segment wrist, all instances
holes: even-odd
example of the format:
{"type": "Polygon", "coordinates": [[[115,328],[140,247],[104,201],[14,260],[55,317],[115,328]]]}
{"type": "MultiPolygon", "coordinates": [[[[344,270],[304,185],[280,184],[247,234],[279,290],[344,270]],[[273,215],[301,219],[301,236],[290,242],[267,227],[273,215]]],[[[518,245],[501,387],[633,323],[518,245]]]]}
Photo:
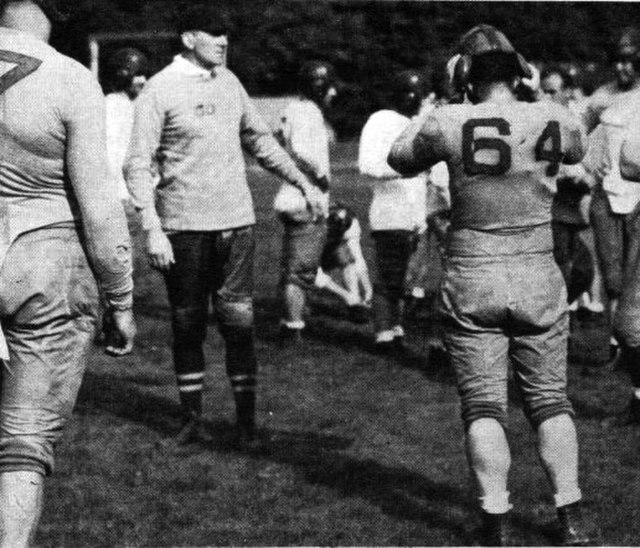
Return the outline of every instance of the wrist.
{"type": "Polygon", "coordinates": [[[124,294],[118,295],[107,295],[106,298],[108,308],[112,311],[124,312],[129,311],[133,309],[133,294],[130,292],[124,294]]]}

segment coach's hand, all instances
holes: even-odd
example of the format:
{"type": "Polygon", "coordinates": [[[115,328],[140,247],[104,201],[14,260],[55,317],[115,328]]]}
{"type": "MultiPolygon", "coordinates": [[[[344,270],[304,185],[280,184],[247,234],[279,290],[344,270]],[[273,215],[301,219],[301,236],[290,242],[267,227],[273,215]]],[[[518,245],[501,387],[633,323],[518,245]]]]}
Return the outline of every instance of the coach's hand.
{"type": "Polygon", "coordinates": [[[167,236],[160,228],[154,229],[148,231],[147,236],[146,248],[149,261],[152,267],[162,271],[168,270],[175,261],[171,244],[167,236]]]}
{"type": "Polygon", "coordinates": [[[106,313],[110,314],[110,329],[107,335],[107,345],[104,351],[109,355],[117,357],[126,355],[132,352],[136,331],[136,327],[132,310],[119,310],[111,309],[106,313]]]}

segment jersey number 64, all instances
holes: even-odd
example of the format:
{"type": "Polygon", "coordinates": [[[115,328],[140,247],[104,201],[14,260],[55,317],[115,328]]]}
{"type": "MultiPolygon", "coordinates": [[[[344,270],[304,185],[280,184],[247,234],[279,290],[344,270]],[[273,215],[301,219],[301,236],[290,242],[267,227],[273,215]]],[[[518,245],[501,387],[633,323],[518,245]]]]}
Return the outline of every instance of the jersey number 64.
{"type": "MultiPolygon", "coordinates": [[[[511,148],[507,142],[497,137],[475,137],[475,129],[479,127],[495,128],[500,136],[511,136],[511,128],[509,122],[501,118],[480,118],[468,120],[462,127],[462,151],[464,170],[469,175],[485,174],[495,176],[504,174],[511,168],[512,156],[511,148]],[[497,152],[498,159],[497,163],[491,164],[476,161],[475,153],[480,150],[492,150],[497,152]]],[[[535,146],[535,160],[540,161],[550,161],[545,174],[550,177],[557,175],[559,170],[559,165],[563,158],[560,125],[558,121],[550,120],[546,125],[535,146]]]]}

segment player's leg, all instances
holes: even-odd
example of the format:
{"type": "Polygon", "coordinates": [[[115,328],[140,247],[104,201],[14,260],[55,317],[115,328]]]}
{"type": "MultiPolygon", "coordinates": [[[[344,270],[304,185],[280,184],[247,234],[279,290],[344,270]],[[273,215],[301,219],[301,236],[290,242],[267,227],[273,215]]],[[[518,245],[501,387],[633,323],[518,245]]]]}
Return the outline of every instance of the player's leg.
{"type": "Polygon", "coordinates": [[[301,222],[285,221],[281,265],[281,282],[283,297],[284,313],[281,323],[281,344],[296,343],[301,342],[301,333],[305,326],[304,318],[306,302],[306,293],[314,284],[326,238],[326,222],[323,218],[315,222],[301,222]]]}
{"type": "Polygon", "coordinates": [[[54,462],[54,445],[59,439],[66,421],[71,415],[86,363],[86,356],[95,332],[98,297],[95,281],[74,229],[44,229],[23,235],[12,245],[0,274],[0,311],[9,349],[9,362],[0,362],[0,431],[0,547],[30,546],[41,512],[44,477],[52,473],[54,462]]]}
{"type": "Polygon", "coordinates": [[[209,265],[212,259],[211,233],[201,232],[177,232],[169,236],[173,249],[175,261],[165,276],[171,312],[173,339],[173,357],[180,402],[182,426],[175,440],[180,444],[199,440],[208,441],[209,437],[201,427],[202,399],[205,366],[203,343],[206,336],[210,279],[209,265]]]}
{"type": "Polygon", "coordinates": [[[445,331],[444,342],[456,375],[458,390],[462,405],[462,417],[464,421],[467,459],[478,487],[482,516],[481,545],[503,545],[507,543],[507,521],[510,508],[507,482],[511,459],[505,432],[507,404],[508,338],[500,327],[507,298],[503,290],[507,285],[505,278],[506,269],[495,269],[491,263],[483,263],[482,259],[461,259],[453,257],[448,262],[441,289],[440,305],[445,331]]]}
{"type": "Polygon", "coordinates": [[[375,346],[376,350],[384,352],[389,350],[401,343],[404,335],[402,324],[402,302],[407,266],[412,250],[412,232],[403,230],[384,230],[371,232],[375,242],[377,271],[374,292],[374,314],[375,346]]]}
{"type": "Polygon", "coordinates": [[[44,476],[36,472],[24,471],[0,473],[0,548],[20,548],[32,545],[41,513],[42,505],[44,476]]]}
{"type": "Polygon", "coordinates": [[[640,213],[628,216],[628,243],[622,293],[619,306],[614,325],[614,330],[621,343],[621,364],[629,373],[632,385],[631,396],[628,407],[619,419],[617,424],[640,424],[640,213]]]}
{"type": "Polygon", "coordinates": [[[219,329],[225,341],[227,374],[232,388],[236,409],[236,425],[238,441],[241,445],[252,444],[256,438],[256,405],[257,361],[255,347],[253,300],[254,279],[253,274],[255,240],[253,226],[218,233],[216,244],[216,264],[215,311],[219,329]]]}
{"type": "MultiPolygon", "coordinates": [[[[615,316],[622,287],[623,255],[623,217],[612,212],[605,192],[599,184],[593,191],[591,206],[590,217],[595,239],[595,245],[603,278],[605,290],[609,303],[609,317],[612,323],[615,316]]],[[[612,360],[616,356],[618,349],[618,341],[612,336],[610,343],[610,352],[612,360]]]]}
{"type": "Polygon", "coordinates": [[[516,384],[522,395],[524,411],[537,433],[539,456],[552,486],[559,520],[558,531],[559,541],[563,544],[578,544],[589,541],[585,525],[581,520],[579,504],[582,497],[578,482],[578,444],[573,418],[573,410],[566,393],[567,365],[567,341],[569,326],[568,313],[566,305],[566,292],[560,272],[550,255],[537,254],[521,258],[518,271],[513,272],[521,281],[518,291],[518,300],[513,306],[511,323],[513,332],[510,350],[516,384]],[[533,271],[537,276],[526,275],[533,271]]]}

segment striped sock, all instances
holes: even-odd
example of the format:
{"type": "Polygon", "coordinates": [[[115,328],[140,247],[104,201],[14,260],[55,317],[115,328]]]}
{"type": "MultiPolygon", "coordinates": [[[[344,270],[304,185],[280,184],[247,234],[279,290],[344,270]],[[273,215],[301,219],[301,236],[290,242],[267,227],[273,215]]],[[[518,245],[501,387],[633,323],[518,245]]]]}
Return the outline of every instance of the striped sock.
{"type": "Polygon", "coordinates": [[[204,372],[196,372],[198,373],[177,374],[177,381],[182,411],[185,416],[196,415],[201,415],[202,411],[202,395],[204,372]]]}

